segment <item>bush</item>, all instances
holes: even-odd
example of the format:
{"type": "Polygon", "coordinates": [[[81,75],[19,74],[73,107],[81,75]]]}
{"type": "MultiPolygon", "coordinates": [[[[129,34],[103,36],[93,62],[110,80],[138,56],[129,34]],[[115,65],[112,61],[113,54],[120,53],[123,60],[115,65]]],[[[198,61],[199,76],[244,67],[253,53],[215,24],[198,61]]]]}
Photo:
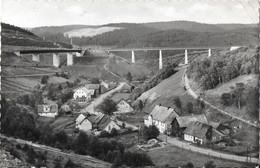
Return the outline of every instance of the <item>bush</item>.
{"type": "Polygon", "coordinates": [[[160,133],[158,129],[155,125],[152,125],[148,127],[146,125],[144,128],[143,133],[146,139],[147,140],[153,139],[158,137],[156,136],[160,135],[158,134],[160,133]]]}
{"type": "Polygon", "coordinates": [[[101,132],[99,136],[100,137],[110,137],[111,136],[110,133],[104,130],[102,131],[101,132]]]}
{"type": "Polygon", "coordinates": [[[116,108],[117,104],[112,100],[110,99],[105,99],[103,103],[102,103],[100,107],[101,109],[104,113],[104,114],[111,115],[117,110],[117,106],[116,108]]]}
{"type": "Polygon", "coordinates": [[[41,80],[41,84],[47,84],[48,82],[49,76],[43,76],[41,80]]]}
{"type": "Polygon", "coordinates": [[[118,130],[114,128],[112,128],[111,133],[110,132],[111,136],[117,136],[118,134],[118,130]]]}

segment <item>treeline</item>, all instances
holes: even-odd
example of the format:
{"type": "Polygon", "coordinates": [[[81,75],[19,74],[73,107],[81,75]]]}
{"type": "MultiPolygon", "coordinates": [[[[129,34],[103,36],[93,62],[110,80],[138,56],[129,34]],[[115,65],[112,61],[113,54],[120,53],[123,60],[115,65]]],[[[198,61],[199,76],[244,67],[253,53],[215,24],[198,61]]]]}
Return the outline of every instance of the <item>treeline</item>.
{"type": "Polygon", "coordinates": [[[47,31],[45,34],[41,34],[48,40],[53,41],[58,41],[66,43],[70,43],[71,38],[73,42],[73,44],[82,45],[114,45],[123,46],[127,45],[131,43],[136,45],[137,47],[138,45],[138,41],[137,39],[142,36],[150,33],[158,31],[157,29],[151,28],[136,24],[125,24],[123,25],[106,25],[109,26],[113,26],[122,27],[122,29],[120,29],[113,31],[104,33],[100,35],[98,35],[91,37],[75,37],[69,38],[63,35],[63,33],[49,34],[47,31]]]}
{"type": "Polygon", "coordinates": [[[153,165],[151,159],[145,153],[133,152],[128,151],[125,144],[121,142],[117,142],[116,140],[98,139],[96,136],[88,135],[81,131],[77,137],[69,137],[63,130],[58,132],[53,131],[53,129],[47,126],[43,127],[35,123],[33,115],[27,112],[26,108],[18,104],[14,101],[8,102],[3,98],[1,101],[1,122],[2,126],[1,133],[6,135],[31,141],[34,141],[63,150],[71,150],[79,154],[86,155],[90,155],[99,159],[113,163],[116,167],[119,166],[124,165],[136,167],[146,166],[153,165]]]}
{"type": "MultiPolygon", "coordinates": [[[[187,31],[179,29],[173,29],[162,31],[155,28],[149,27],[143,25],[137,24],[110,24],[105,26],[111,26],[122,27],[122,29],[115,30],[110,32],[103,33],[92,37],[72,37],[73,43],[79,45],[111,45],[119,47],[150,47],[154,46],[159,47],[161,46],[166,47],[176,46],[174,47],[193,46],[219,46],[242,45],[256,45],[258,40],[257,35],[257,29],[249,28],[245,30],[241,29],[234,31],[226,31],[214,33],[212,32],[195,32],[187,31]]],[[[53,41],[59,41],[67,43],[70,43],[70,38],[66,37],[61,33],[51,34],[47,32],[45,33],[40,32],[38,33],[46,37],[46,39],[53,41]]]]}
{"type": "Polygon", "coordinates": [[[223,53],[213,56],[209,58],[200,58],[196,59],[192,62],[188,68],[187,73],[189,78],[195,79],[195,80],[202,88],[206,90],[214,88],[219,84],[224,83],[233,79],[240,75],[251,74],[255,74],[258,72],[257,59],[257,54],[256,49],[252,48],[241,48],[234,52],[229,52],[223,53]]]}
{"type": "Polygon", "coordinates": [[[6,45],[23,46],[29,46],[46,47],[53,48],[57,48],[60,47],[56,45],[51,42],[35,40],[25,39],[11,38],[5,37],[7,36],[2,36],[2,44],[6,45]]]}
{"type": "Polygon", "coordinates": [[[174,63],[170,65],[169,65],[163,69],[164,70],[158,72],[158,74],[155,74],[150,80],[143,84],[139,87],[134,89],[131,94],[130,97],[132,101],[136,100],[141,94],[154,87],[160,83],[163,80],[169,77],[175,73],[178,72],[174,69],[178,66],[176,65],[178,64],[174,63]]]}
{"type": "Polygon", "coordinates": [[[20,32],[33,36],[38,37],[36,35],[29,31],[25,29],[12,25],[5,23],[1,23],[2,31],[5,31],[12,30],[20,32]]]}

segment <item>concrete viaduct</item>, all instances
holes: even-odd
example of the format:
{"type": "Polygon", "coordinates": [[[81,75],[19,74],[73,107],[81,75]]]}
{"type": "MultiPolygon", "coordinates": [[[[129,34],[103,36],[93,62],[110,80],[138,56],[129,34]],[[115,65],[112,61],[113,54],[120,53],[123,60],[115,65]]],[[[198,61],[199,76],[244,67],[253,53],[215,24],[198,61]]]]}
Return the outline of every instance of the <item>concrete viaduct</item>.
{"type": "MultiPolygon", "coordinates": [[[[135,51],[159,51],[159,69],[162,69],[163,67],[162,55],[162,51],[179,50],[184,50],[185,54],[184,59],[185,60],[184,64],[188,64],[188,50],[208,50],[208,57],[212,56],[211,55],[211,50],[214,49],[222,49],[225,47],[196,47],[184,48],[166,47],[153,47],[151,48],[123,48],[113,49],[109,49],[105,50],[109,53],[110,52],[117,52],[122,51],[131,52],[132,56],[132,63],[135,63],[135,51]]],[[[229,48],[227,47],[226,47],[224,48],[229,48]]]]}
{"type": "Polygon", "coordinates": [[[32,56],[32,60],[38,62],[40,62],[40,54],[52,53],[53,55],[53,66],[58,67],[60,66],[60,53],[66,53],[67,55],[67,66],[73,65],[73,55],[76,55],[77,57],[81,57],[83,53],[83,50],[81,49],[42,49],[36,50],[37,49],[33,50],[24,50],[14,51],[14,52],[17,56],[22,57],[20,56],[27,54],[25,55],[31,54],[32,56]]]}

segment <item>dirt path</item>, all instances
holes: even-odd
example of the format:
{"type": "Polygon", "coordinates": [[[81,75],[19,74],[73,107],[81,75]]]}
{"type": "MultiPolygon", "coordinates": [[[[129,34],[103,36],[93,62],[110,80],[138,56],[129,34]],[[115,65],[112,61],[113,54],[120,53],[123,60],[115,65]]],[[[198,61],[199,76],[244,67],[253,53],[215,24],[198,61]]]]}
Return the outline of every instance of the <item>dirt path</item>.
{"type": "MultiPolygon", "coordinates": [[[[253,123],[250,121],[244,119],[240,116],[241,117],[235,116],[215,106],[211,104],[207,101],[201,98],[199,99],[205,103],[205,104],[214,109],[224,114],[229,116],[234,119],[236,119],[243,122],[247,124],[258,128],[260,126],[257,124],[253,123]]],[[[191,88],[188,82],[188,78],[186,72],[185,70],[183,78],[185,86],[187,90],[187,93],[193,97],[195,99],[197,99],[199,97],[191,88]]]]}

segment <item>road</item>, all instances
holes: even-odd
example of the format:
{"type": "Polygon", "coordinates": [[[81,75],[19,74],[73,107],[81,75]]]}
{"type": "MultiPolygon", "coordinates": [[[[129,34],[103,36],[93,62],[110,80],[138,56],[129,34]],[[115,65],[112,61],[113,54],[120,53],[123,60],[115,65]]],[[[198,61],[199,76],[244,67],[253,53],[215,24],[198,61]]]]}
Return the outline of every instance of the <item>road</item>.
{"type": "MultiPolygon", "coordinates": [[[[259,126],[260,125],[251,122],[251,121],[243,119],[241,116],[235,116],[215,106],[211,104],[207,101],[201,98],[199,99],[205,103],[205,104],[218,111],[233,118],[243,122],[247,124],[258,128],[259,126]]],[[[193,91],[189,85],[188,80],[186,73],[186,72],[185,70],[183,78],[185,86],[187,90],[187,93],[193,97],[195,99],[199,98],[198,97],[198,95],[193,91]]]]}
{"type": "Polygon", "coordinates": [[[217,151],[215,151],[211,149],[204,148],[198,147],[191,145],[187,142],[181,141],[176,138],[171,137],[161,134],[157,137],[157,138],[163,141],[166,141],[166,136],[167,138],[167,143],[171,144],[178,147],[195,152],[219,158],[229,160],[243,162],[249,162],[257,164],[259,161],[259,159],[257,158],[251,158],[247,159],[247,157],[243,156],[234,155],[232,154],[228,154],[217,151]]]}
{"type": "Polygon", "coordinates": [[[81,110],[79,113],[86,113],[88,111],[92,112],[95,108],[101,104],[105,98],[106,98],[110,95],[111,95],[117,91],[118,91],[122,88],[125,83],[126,82],[123,82],[119,84],[120,85],[115,88],[101,95],[93,100],[91,104],[81,110]]]}
{"type": "Polygon", "coordinates": [[[77,160],[80,160],[84,166],[97,168],[98,167],[102,168],[111,167],[111,164],[103,161],[101,160],[99,160],[87,155],[80,155],[72,153],[67,153],[63,152],[59,149],[48,146],[37,144],[30,141],[28,141],[20,139],[16,139],[11,137],[7,137],[3,135],[0,135],[0,136],[2,139],[6,139],[10,141],[14,141],[20,144],[26,144],[35,148],[42,149],[40,150],[45,150],[49,152],[58,154],[66,157],[77,158],[77,160]]]}

